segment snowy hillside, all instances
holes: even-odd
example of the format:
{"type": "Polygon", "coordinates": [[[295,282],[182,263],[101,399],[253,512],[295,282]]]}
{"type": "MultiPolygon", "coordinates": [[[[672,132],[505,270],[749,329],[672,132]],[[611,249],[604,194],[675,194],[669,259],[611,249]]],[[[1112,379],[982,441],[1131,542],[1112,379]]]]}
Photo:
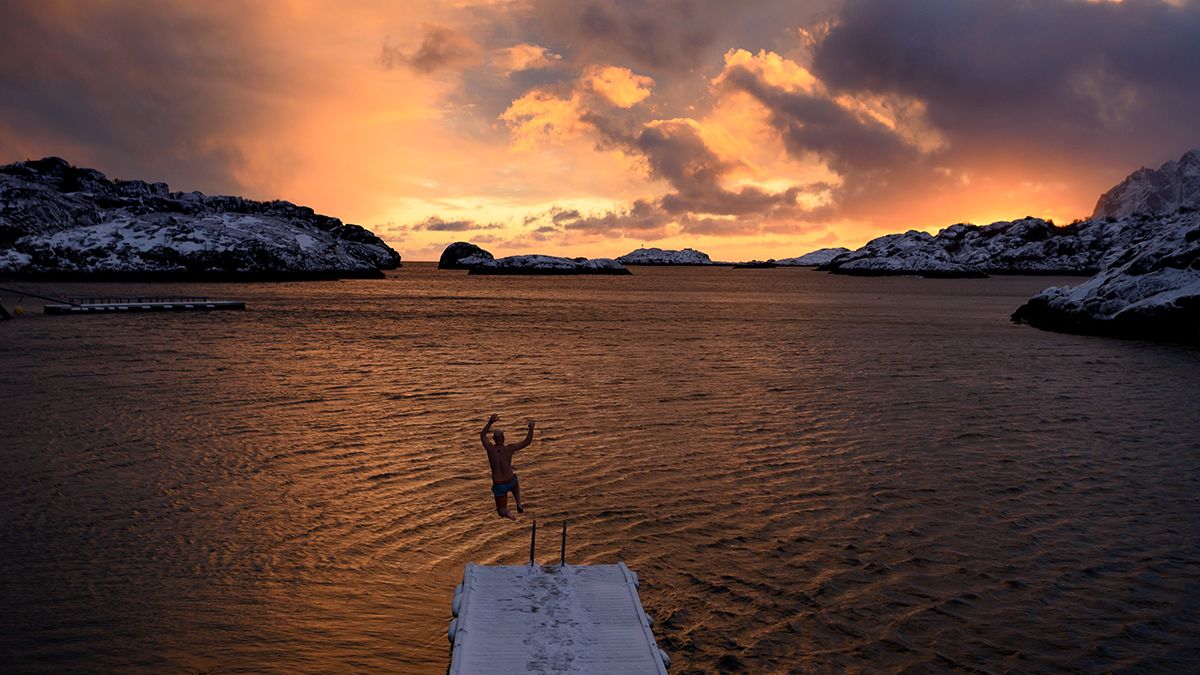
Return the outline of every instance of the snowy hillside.
{"type": "Polygon", "coordinates": [[[370,231],[283,201],[262,202],[229,196],[207,196],[198,192],[170,192],[166,184],[110,180],[98,171],[73,167],[59,157],[0,166],[0,274],[7,276],[109,278],[299,278],[372,277],[400,265],[400,256],[370,231]]]}

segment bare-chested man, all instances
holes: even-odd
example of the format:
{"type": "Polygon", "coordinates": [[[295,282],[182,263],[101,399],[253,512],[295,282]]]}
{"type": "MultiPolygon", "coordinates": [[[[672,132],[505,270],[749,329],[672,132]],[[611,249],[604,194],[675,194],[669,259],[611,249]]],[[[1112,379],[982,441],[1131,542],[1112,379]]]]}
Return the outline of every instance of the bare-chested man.
{"type": "Polygon", "coordinates": [[[492,426],[499,418],[499,414],[492,414],[481,432],[480,437],[488,456],[493,484],[492,490],[495,500],[497,512],[500,516],[516,520],[516,516],[507,507],[507,493],[512,491],[518,512],[524,512],[521,501],[518,479],[512,468],[512,458],[514,453],[528,446],[533,441],[535,422],[531,419],[527,421],[528,429],[525,439],[515,444],[505,445],[503,432],[499,430],[492,431],[492,426]]]}

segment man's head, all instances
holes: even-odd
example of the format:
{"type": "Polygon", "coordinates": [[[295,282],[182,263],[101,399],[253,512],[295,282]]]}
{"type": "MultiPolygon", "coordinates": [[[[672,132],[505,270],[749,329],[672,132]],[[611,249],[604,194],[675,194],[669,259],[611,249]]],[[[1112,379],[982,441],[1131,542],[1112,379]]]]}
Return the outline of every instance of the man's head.
{"type": "Polygon", "coordinates": [[[503,445],[504,441],[504,435],[503,431],[499,430],[494,430],[492,433],[493,440],[496,445],[503,445]]]}

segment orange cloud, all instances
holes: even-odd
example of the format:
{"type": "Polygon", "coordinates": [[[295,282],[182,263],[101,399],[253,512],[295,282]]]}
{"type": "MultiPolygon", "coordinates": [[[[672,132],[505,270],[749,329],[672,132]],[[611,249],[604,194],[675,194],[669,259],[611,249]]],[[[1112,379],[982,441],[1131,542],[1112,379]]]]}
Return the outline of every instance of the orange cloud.
{"type": "Polygon", "coordinates": [[[561,95],[541,88],[532,89],[513,101],[498,118],[508,126],[514,149],[532,151],[547,141],[573,139],[594,128],[585,118],[590,112],[606,107],[629,108],[650,96],[653,83],[651,78],[638,75],[626,68],[594,65],[587,67],[573,83],[569,92],[561,95]]]}
{"type": "Polygon", "coordinates": [[[500,119],[507,123],[512,137],[513,148],[520,150],[533,150],[547,140],[575,138],[590,127],[582,118],[585,109],[580,95],[575,91],[566,99],[542,90],[532,90],[513,102],[501,115],[500,119]]]}
{"type": "Polygon", "coordinates": [[[560,66],[562,62],[562,57],[549,51],[544,47],[533,44],[523,43],[499,50],[493,61],[499,71],[505,75],[510,75],[516,72],[554,68],[560,66]]]}
{"type": "Polygon", "coordinates": [[[654,82],[652,78],[635,74],[627,68],[612,66],[590,66],[583,74],[581,81],[614,105],[621,108],[628,108],[642,101],[651,95],[654,82]]]}

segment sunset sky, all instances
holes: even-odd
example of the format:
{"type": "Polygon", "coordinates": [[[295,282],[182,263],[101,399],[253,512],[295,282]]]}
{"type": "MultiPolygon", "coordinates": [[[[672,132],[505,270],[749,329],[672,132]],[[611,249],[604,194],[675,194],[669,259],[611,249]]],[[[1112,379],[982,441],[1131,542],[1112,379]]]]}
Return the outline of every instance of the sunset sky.
{"type": "Polygon", "coordinates": [[[167,181],[175,189],[286,199],[373,229],[409,260],[433,260],[449,241],[472,240],[495,252],[615,256],[642,245],[700,248],[718,259],[785,257],[832,245],[856,246],[887,232],[1038,215],[1064,223],[1089,214],[1099,193],[1141,165],[1156,165],[1200,144],[1200,2],[1152,0],[801,0],[736,3],[716,0],[410,2],[306,0],[186,2],[11,0],[0,5],[0,163],[54,154],[117,177],[167,181]]]}

